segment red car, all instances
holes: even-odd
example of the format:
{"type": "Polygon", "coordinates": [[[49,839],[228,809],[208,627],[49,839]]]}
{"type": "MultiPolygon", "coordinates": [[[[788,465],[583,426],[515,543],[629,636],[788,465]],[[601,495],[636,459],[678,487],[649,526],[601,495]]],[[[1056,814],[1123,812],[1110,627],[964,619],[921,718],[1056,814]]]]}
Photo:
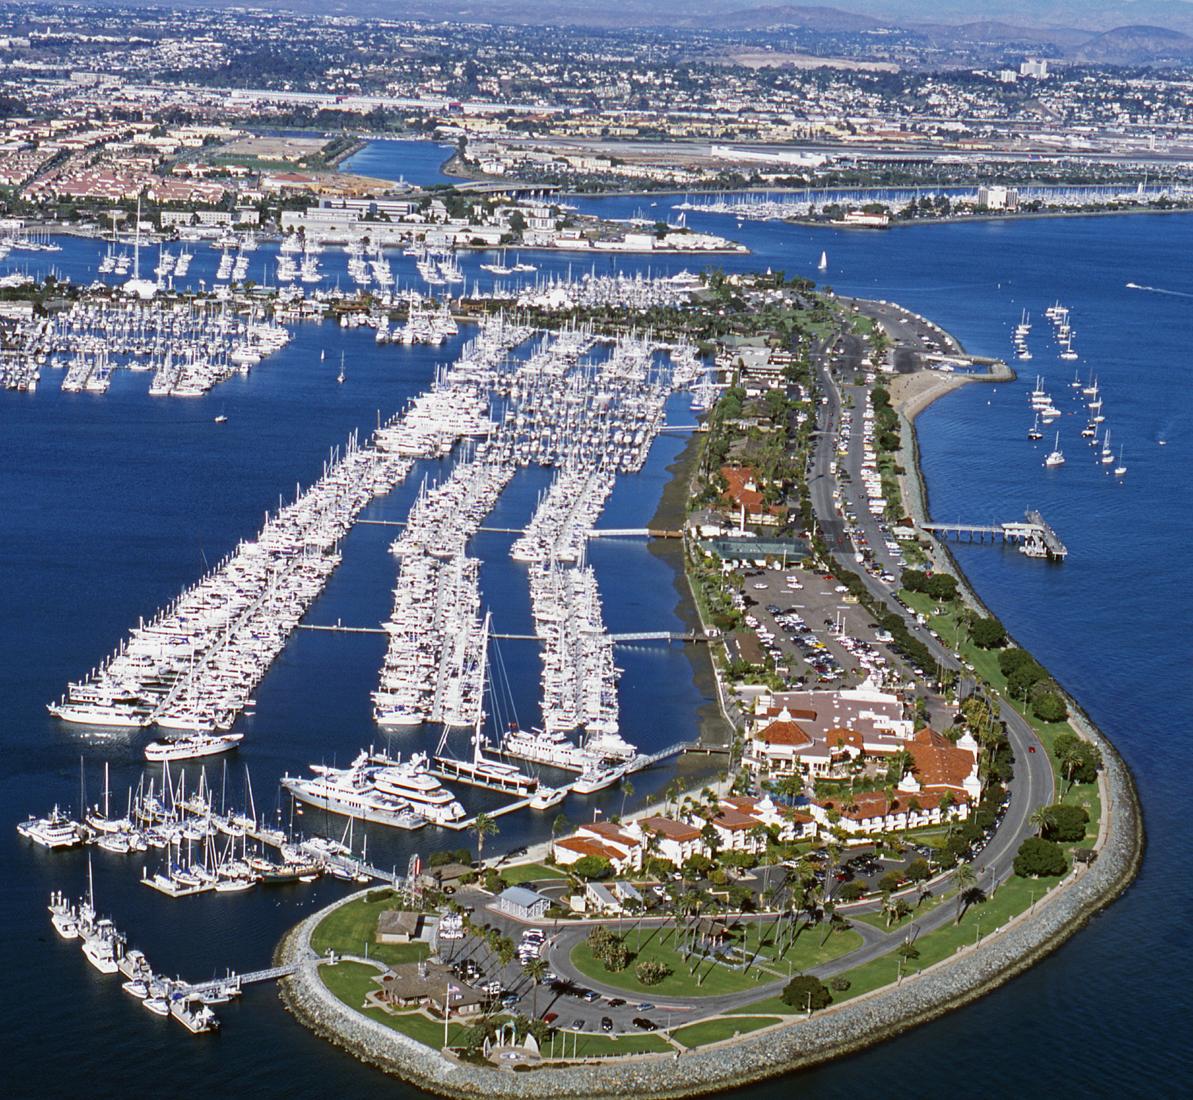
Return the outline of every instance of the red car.
{"type": "Polygon", "coordinates": [[[1035,746],[1028,746],[1028,752],[1030,753],[1034,753],[1037,751],[1036,750],[1035,746]]]}

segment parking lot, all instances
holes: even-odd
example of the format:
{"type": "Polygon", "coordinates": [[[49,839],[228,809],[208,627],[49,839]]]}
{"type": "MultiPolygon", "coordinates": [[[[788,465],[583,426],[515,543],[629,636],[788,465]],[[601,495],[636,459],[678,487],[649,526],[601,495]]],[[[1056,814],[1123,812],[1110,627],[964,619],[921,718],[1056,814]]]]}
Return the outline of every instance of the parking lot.
{"type": "Polygon", "coordinates": [[[831,577],[802,570],[760,569],[745,576],[746,622],[758,635],[760,641],[777,665],[792,681],[825,688],[843,683],[846,673],[856,673],[863,678],[871,672],[890,668],[893,659],[884,645],[885,634],[874,626],[871,614],[863,607],[847,599],[848,591],[831,577]]]}

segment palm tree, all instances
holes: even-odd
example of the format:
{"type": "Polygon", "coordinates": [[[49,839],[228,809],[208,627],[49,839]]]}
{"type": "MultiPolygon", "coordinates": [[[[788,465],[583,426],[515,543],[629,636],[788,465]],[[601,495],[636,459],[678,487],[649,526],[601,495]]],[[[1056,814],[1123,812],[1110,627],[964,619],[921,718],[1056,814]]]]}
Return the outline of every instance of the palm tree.
{"type": "Polygon", "coordinates": [[[1085,756],[1078,745],[1074,744],[1069,746],[1061,756],[1058,762],[1068,782],[1069,790],[1074,786],[1074,775],[1077,769],[1083,766],[1085,762],[1085,756]]]}
{"type": "Polygon", "coordinates": [[[477,815],[469,828],[476,838],[478,862],[483,862],[483,850],[485,838],[491,835],[496,835],[500,831],[497,821],[489,815],[482,812],[477,815]]]}
{"type": "Polygon", "coordinates": [[[635,792],[634,786],[628,777],[621,782],[621,790],[622,796],[619,817],[624,817],[625,809],[627,798],[632,797],[635,792]]]}
{"type": "Polygon", "coordinates": [[[524,969],[526,973],[530,978],[533,984],[532,1001],[532,1016],[537,1019],[537,990],[547,971],[547,962],[541,958],[534,958],[525,964],[524,969]]]}
{"type": "Polygon", "coordinates": [[[971,864],[967,862],[959,864],[954,874],[954,882],[958,891],[958,902],[956,922],[959,924],[967,905],[965,898],[967,892],[975,887],[977,880],[975,872],[971,864]]]}
{"type": "Polygon", "coordinates": [[[1029,822],[1036,830],[1037,836],[1041,836],[1055,824],[1055,815],[1053,811],[1050,807],[1040,806],[1029,816],[1029,822]]]}
{"type": "Polygon", "coordinates": [[[972,905],[983,903],[986,899],[986,893],[978,886],[974,885],[967,888],[959,894],[959,901],[962,906],[961,911],[962,916],[972,905]]]}

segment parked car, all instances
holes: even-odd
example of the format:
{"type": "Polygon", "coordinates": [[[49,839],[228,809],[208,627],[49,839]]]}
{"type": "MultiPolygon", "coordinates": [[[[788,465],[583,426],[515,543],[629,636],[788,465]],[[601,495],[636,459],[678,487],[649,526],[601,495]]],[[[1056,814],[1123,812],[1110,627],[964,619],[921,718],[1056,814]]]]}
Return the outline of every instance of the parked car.
{"type": "Polygon", "coordinates": [[[657,1030],[657,1025],[652,1021],[643,1017],[635,1017],[632,1022],[635,1027],[645,1031],[652,1031],[657,1030]]]}

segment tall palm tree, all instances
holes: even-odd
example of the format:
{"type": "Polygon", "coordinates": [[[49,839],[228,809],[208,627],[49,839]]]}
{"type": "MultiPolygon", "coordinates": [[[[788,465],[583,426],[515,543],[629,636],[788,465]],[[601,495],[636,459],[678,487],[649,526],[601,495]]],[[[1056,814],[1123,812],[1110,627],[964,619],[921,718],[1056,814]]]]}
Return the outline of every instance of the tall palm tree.
{"type": "Polygon", "coordinates": [[[477,815],[469,828],[476,838],[478,862],[483,862],[483,850],[485,837],[498,834],[500,830],[497,821],[489,815],[482,812],[477,815]]]}
{"type": "Polygon", "coordinates": [[[619,817],[624,817],[626,802],[628,798],[632,797],[635,792],[634,786],[628,777],[621,782],[621,790],[622,796],[619,817]]]}
{"type": "Polygon", "coordinates": [[[1082,767],[1085,762],[1085,755],[1075,743],[1069,746],[1061,756],[1058,762],[1068,782],[1068,789],[1071,790],[1074,784],[1074,776],[1078,768],[1082,767]]]}
{"type": "Polygon", "coordinates": [[[975,887],[977,880],[975,871],[970,863],[964,862],[959,865],[954,873],[954,882],[957,888],[958,901],[956,923],[959,923],[964,913],[966,905],[965,898],[967,891],[975,887]]]}
{"type": "Polygon", "coordinates": [[[1029,816],[1029,823],[1035,828],[1037,836],[1041,836],[1055,824],[1055,814],[1050,807],[1040,806],[1029,816]]]}
{"type": "Polygon", "coordinates": [[[541,958],[534,958],[525,964],[524,969],[526,973],[530,978],[533,984],[532,999],[532,1016],[537,1019],[537,990],[547,971],[547,962],[541,958]]]}

